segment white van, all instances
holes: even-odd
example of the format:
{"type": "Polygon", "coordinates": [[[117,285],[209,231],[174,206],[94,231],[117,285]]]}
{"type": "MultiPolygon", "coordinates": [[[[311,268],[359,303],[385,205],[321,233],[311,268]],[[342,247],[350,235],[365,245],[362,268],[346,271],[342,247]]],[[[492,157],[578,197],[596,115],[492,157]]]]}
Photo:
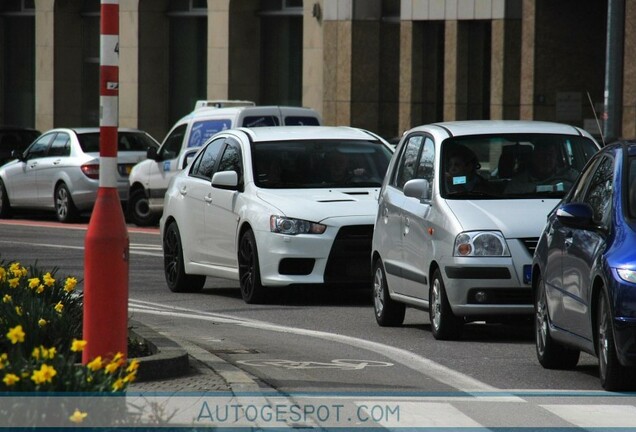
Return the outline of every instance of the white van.
{"type": "Polygon", "coordinates": [[[154,149],[148,151],[147,159],[135,166],[130,173],[129,180],[130,185],[128,207],[128,218],[138,226],[148,226],[157,224],[163,210],[164,195],[170,180],[174,175],[185,167],[209,137],[220,131],[237,127],[286,126],[294,125],[315,126],[323,124],[319,115],[314,109],[288,106],[257,106],[251,101],[214,100],[196,102],[194,111],[178,121],[169,132],[158,150],[154,149]]]}

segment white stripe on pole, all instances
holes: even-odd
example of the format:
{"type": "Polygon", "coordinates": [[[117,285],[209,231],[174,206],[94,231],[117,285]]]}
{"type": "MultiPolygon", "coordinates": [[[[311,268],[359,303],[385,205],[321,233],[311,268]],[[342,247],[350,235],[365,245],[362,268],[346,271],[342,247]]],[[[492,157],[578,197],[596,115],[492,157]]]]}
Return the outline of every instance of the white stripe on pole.
{"type": "Polygon", "coordinates": [[[100,187],[113,188],[117,188],[117,158],[109,157],[100,157],[100,167],[99,171],[100,179],[100,187]]]}
{"type": "Polygon", "coordinates": [[[100,58],[101,66],[118,66],[119,62],[118,51],[119,35],[100,35],[100,58]]]}
{"type": "Polygon", "coordinates": [[[119,0],[101,0],[101,4],[118,4],[119,2],[119,0]]]}
{"type": "Polygon", "coordinates": [[[100,126],[105,126],[118,127],[118,96],[100,96],[100,105],[102,112],[100,112],[100,126]]]}

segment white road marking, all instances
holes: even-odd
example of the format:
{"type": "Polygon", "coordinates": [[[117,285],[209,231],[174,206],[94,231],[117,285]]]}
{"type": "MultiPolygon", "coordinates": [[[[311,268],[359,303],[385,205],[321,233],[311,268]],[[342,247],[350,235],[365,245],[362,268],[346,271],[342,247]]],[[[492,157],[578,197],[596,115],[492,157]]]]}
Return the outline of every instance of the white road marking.
{"type": "MultiPolygon", "coordinates": [[[[175,307],[170,307],[157,303],[141,301],[133,301],[129,306],[129,310],[134,312],[218,322],[250,328],[314,337],[330,341],[337,342],[374,352],[420,373],[430,377],[437,381],[464,392],[499,392],[497,388],[464,374],[409,351],[375,342],[344,335],[306,329],[289,327],[266,322],[235,317],[227,315],[212,313],[185,308],[175,307]],[[152,311],[136,308],[134,304],[164,307],[164,311],[152,311]]],[[[524,401],[515,396],[507,396],[512,401],[524,401]]]]}
{"type": "MultiPolygon", "coordinates": [[[[129,251],[131,254],[148,256],[164,257],[161,246],[146,244],[140,244],[135,243],[130,244],[129,251]],[[156,252],[145,252],[150,251],[158,251],[156,252]]],[[[29,242],[0,240],[0,244],[15,244],[32,246],[38,248],[46,247],[51,248],[63,249],[84,250],[84,246],[77,246],[53,244],[41,243],[33,243],[29,242]]]]}

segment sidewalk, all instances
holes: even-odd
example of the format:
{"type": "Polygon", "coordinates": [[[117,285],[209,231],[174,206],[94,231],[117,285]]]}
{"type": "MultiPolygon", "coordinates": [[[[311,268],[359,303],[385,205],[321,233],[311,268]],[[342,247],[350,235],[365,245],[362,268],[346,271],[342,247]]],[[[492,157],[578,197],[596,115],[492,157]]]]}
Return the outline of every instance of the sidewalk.
{"type": "Polygon", "coordinates": [[[177,341],[167,337],[138,321],[131,321],[132,332],[147,342],[157,352],[152,355],[138,358],[140,364],[137,376],[137,380],[128,386],[127,392],[169,392],[173,393],[188,392],[225,392],[259,390],[259,386],[253,378],[243,371],[196,345],[186,341],[177,341]]]}

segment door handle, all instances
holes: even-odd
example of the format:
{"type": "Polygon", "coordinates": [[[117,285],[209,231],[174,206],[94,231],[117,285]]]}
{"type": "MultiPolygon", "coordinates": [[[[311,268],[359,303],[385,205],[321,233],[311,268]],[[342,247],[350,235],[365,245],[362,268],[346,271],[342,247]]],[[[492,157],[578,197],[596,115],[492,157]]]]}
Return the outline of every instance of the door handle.
{"type": "Polygon", "coordinates": [[[186,186],[183,186],[179,191],[181,195],[187,195],[187,190],[186,186]]]}
{"type": "Polygon", "coordinates": [[[30,168],[35,168],[37,166],[37,162],[35,162],[29,165],[30,168]]]}
{"type": "Polygon", "coordinates": [[[410,229],[410,220],[408,217],[404,217],[404,226],[403,235],[406,236],[410,229]]]}
{"type": "Polygon", "coordinates": [[[56,160],[52,163],[55,165],[59,165],[61,163],[61,159],[57,159],[59,160],[56,160]]]}
{"type": "Polygon", "coordinates": [[[211,204],[213,200],[211,194],[208,194],[208,195],[204,197],[205,202],[209,204],[211,204]]]}

